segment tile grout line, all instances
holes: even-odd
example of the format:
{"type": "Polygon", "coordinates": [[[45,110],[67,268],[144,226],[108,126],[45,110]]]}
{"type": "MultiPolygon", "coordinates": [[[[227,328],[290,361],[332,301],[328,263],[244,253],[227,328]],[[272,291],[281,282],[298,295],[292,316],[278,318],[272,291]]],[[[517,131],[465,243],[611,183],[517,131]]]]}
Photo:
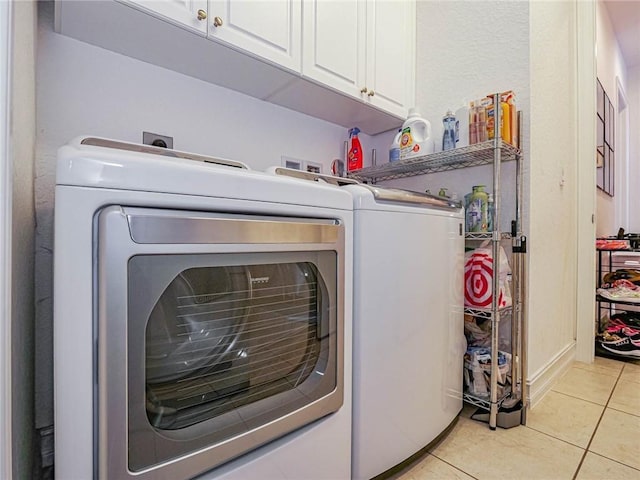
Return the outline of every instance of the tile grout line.
{"type": "MultiPolygon", "coordinates": [[[[613,411],[614,411],[635,417],[640,417],[640,415],[628,412],[629,411],[622,410],[618,408],[612,407],[606,407],[608,408],[613,411]]],[[[639,0],[635,0],[637,1],[639,0]]]]}
{"type": "Polygon", "coordinates": [[[640,472],[640,469],[638,469],[630,465],[625,464],[620,461],[613,459],[610,458],[598,453],[594,452],[589,452],[599,457],[618,464],[622,466],[627,467],[633,470],[636,470],[640,472]]]}
{"type": "Polygon", "coordinates": [[[430,452],[428,452],[428,455],[430,455],[455,469],[460,472],[474,479],[475,480],[479,480],[478,478],[471,474],[463,470],[459,467],[453,464],[452,464],[430,452]]]}
{"type": "Polygon", "coordinates": [[[624,370],[625,366],[623,366],[618,375],[608,398],[604,406],[602,413],[599,418],[594,430],[585,449],[583,454],[572,480],[576,480],[577,476],[580,471],[587,454],[600,425],[608,406],[611,399],[621,377],[624,370]]]}
{"type": "Polygon", "coordinates": [[[555,440],[557,440],[566,444],[580,449],[584,449],[585,448],[581,446],[564,439],[555,436],[547,432],[542,431],[527,425],[521,425],[533,431],[544,435],[555,440]]]}
{"type": "Polygon", "coordinates": [[[605,405],[589,400],[569,394],[563,392],[557,391],[553,389],[549,391],[571,398],[579,400],[598,406],[605,406],[605,405]]]}

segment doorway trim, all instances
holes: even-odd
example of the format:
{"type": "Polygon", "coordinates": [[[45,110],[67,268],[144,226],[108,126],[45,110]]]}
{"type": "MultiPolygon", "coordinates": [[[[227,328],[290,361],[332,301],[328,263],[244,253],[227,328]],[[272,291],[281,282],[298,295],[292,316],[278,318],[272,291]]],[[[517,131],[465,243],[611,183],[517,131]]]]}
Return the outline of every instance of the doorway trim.
{"type": "Polygon", "coordinates": [[[576,133],[575,138],[578,164],[577,179],[577,190],[576,283],[576,360],[588,363],[593,362],[594,356],[595,288],[595,218],[596,196],[596,164],[595,160],[596,140],[596,1],[576,1],[576,95],[574,99],[576,107],[576,133]]]}
{"type": "Polygon", "coordinates": [[[12,2],[0,1],[0,424],[5,425],[0,430],[0,478],[12,478],[12,417],[11,400],[12,396],[11,381],[11,243],[12,207],[12,171],[10,157],[10,107],[11,49],[12,27],[12,2]]]}

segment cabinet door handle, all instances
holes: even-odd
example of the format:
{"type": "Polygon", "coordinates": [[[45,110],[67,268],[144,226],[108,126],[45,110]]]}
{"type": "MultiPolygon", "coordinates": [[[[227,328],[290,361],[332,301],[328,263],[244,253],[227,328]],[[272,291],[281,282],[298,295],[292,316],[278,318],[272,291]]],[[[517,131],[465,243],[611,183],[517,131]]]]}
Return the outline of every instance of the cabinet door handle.
{"type": "Polygon", "coordinates": [[[372,90],[370,91],[366,94],[370,97],[374,96],[375,94],[376,93],[372,90]]]}
{"type": "Polygon", "coordinates": [[[207,14],[205,10],[199,9],[197,12],[197,19],[201,21],[206,19],[207,18],[207,14]]]}
{"type": "Polygon", "coordinates": [[[366,86],[364,87],[359,91],[362,93],[367,93],[368,91],[367,87],[366,86]]]}
{"type": "Polygon", "coordinates": [[[215,27],[219,27],[223,25],[223,21],[221,17],[217,16],[215,17],[214,18],[213,24],[215,27]]]}

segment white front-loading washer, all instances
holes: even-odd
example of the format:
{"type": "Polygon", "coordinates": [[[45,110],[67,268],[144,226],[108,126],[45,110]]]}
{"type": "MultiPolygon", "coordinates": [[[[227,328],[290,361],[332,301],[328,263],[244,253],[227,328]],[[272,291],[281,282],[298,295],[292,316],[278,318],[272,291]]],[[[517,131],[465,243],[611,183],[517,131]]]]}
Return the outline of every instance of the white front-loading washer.
{"type": "Polygon", "coordinates": [[[54,301],[55,472],[57,478],[150,479],[222,478],[227,479],[347,479],[351,471],[352,197],[345,191],[252,171],[239,163],[103,139],[83,138],[61,148],[58,155],[55,208],[54,301]]]}
{"type": "Polygon", "coordinates": [[[415,192],[359,184],[343,186],[354,197],[354,269],[353,434],[352,479],[369,479],[387,471],[426,447],[454,422],[462,408],[462,383],[464,346],[462,289],[464,257],[463,210],[460,205],[443,198],[415,192]]]}

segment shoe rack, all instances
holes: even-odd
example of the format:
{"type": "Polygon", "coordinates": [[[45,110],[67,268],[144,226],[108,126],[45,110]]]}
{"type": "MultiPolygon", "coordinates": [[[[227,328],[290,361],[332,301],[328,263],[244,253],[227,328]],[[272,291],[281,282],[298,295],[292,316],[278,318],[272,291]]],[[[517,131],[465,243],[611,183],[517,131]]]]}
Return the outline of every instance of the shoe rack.
{"type": "Polygon", "coordinates": [[[621,359],[640,359],[640,324],[640,298],[632,298],[621,296],[609,288],[614,280],[626,279],[640,287],[640,249],[611,250],[607,249],[596,249],[597,254],[596,291],[596,325],[595,350],[598,355],[621,359]]]}

